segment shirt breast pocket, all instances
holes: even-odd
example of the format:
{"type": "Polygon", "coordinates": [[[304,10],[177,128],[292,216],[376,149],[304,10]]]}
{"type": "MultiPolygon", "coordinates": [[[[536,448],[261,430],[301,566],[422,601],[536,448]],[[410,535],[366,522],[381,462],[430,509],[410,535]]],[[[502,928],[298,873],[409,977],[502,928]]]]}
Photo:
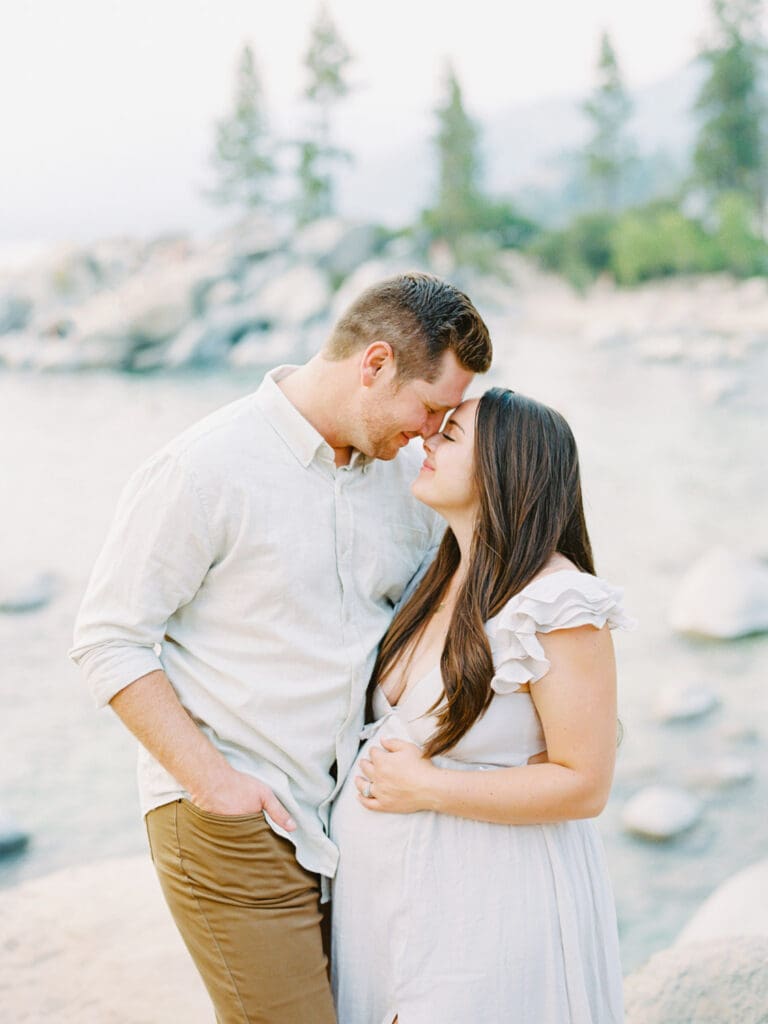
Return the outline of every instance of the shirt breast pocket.
{"type": "Polygon", "coordinates": [[[405,588],[420,566],[429,548],[429,537],[426,531],[404,523],[384,520],[378,524],[375,536],[369,537],[365,553],[359,564],[363,566],[362,583],[370,597],[377,602],[385,598],[393,605],[398,602],[405,588]]]}

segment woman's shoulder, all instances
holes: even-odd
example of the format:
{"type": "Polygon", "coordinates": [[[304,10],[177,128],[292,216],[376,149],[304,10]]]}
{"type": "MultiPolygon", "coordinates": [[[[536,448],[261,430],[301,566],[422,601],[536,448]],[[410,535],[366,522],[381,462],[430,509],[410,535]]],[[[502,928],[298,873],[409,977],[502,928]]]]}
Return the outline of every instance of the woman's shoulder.
{"type": "Polygon", "coordinates": [[[496,670],[493,688],[500,692],[510,692],[523,682],[532,682],[544,675],[550,667],[536,634],[587,626],[600,629],[607,625],[611,629],[633,627],[634,623],[624,610],[622,589],[593,574],[584,572],[565,559],[546,568],[510,599],[496,615],[486,623],[496,670]]]}

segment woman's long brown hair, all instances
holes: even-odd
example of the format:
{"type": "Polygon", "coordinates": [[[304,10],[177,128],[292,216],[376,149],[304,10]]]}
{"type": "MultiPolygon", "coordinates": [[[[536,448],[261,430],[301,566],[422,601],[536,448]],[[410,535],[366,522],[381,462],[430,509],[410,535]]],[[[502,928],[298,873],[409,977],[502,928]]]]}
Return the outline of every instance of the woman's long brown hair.
{"type": "MultiPolygon", "coordinates": [[[[483,625],[536,576],[557,551],[583,571],[595,575],[591,547],[585,521],[576,444],[568,424],[557,411],[511,391],[494,387],[480,398],[475,419],[474,466],[479,505],[466,577],[457,597],[440,664],[446,699],[437,716],[437,728],[424,750],[426,756],[438,755],[453,747],[486,710],[493,695],[490,685],[494,672],[489,640],[483,625]]],[[[449,527],[433,562],[411,598],[396,615],[380,647],[368,694],[369,716],[373,690],[417,639],[442,598],[461,559],[457,540],[449,527]]]]}

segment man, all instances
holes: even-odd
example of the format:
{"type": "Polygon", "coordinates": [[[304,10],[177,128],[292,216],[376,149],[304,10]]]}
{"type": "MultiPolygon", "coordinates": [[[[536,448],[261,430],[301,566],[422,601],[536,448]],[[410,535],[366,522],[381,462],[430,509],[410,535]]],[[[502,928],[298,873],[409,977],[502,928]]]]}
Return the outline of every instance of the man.
{"type": "Polygon", "coordinates": [[[338,853],[326,834],[331,800],[356,756],[366,686],[380,638],[405,587],[439,540],[439,524],[409,493],[421,453],[403,450],[412,438],[434,435],[473,377],[491,364],[491,345],[486,326],[465,294],[427,274],[406,274],[369,288],[338,321],[324,349],[301,368],[281,367],[268,374],[258,391],[217,411],[173,441],[145,464],[128,484],[79,613],[72,656],[82,667],[99,705],[109,704],[140,741],[140,788],[151,851],[167,902],[215,1004],[219,1024],[264,1021],[286,1024],[330,1024],[335,1021],[320,930],[319,877],[333,877],[338,853]]]}

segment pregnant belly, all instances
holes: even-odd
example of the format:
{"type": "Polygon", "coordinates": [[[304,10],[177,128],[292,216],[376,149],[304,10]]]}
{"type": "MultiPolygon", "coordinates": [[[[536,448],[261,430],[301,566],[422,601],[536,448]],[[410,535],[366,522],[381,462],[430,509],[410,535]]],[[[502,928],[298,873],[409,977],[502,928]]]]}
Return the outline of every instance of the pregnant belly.
{"type": "Polygon", "coordinates": [[[333,805],[331,816],[331,837],[338,844],[349,841],[361,829],[377,828],[383,822],[387,822],[387,827],[391,827],[391,820],[404,817],[370,810],[363,805],[358,798],[358,792],[355,782],[355,778],[363,775],[359,762],[368,756],[372,746],[376,745],[376,740],[370,740],[364,744],[333,805]]]}
{"type": "Polygon", "coordinates": [[[364,775],[359,762],[369,756],[372,748],[380,745],[384,738],[398,738],[413,743],[413,738],[397,713],[392,713],[371,728],[372,734],[364,743],[333,805],[331,816],[331,837],[338,847],[343,859],[346,849],[347,857],[357,853],[375,857],[376,843],[386,843],[387,857],[391,856],[392,844],[405,839],[410,825],[409,820],[413,815],[395,814],[373,811],[363,806],[358,797],[355,778],[364,775]]]}

